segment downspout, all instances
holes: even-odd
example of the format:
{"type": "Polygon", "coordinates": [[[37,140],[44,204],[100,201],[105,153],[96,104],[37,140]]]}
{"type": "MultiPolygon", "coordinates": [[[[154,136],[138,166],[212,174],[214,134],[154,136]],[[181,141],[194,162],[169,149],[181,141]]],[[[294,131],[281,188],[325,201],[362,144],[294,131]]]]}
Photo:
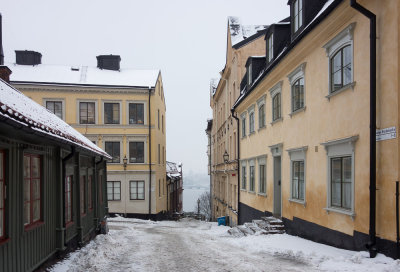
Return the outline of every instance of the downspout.
{"type": "Polygon", "coordinates": [[[149,197],[149,208],[148,215],[150,220],[151,214],[151,180],[152,170],[151,151],[151,88],[149,85],[148,92],[149,90],[148,102],[149,106],[148,107],[148,125],[149,143],[149,191],[148,189],[149,197]]]}
{"type": "MultiPolygon", "coordinates": [[[[95,187],[97,188],[96,193],[96,198],[95,196],[96,202],[95,200],[96,207],[95,212],[95,216],[99,221],[99,209],[100,205],[99,200],[99,190],[98,169],[98,165],[103,162],[103,157],[100,157],[100,161],[96,162],[95,163],[95,181],[97,186],[95,187]]],[[[104,185],[102,184],[104,183],[100,182],[100,186],[104,185]]],[[[100,191],[103,192],[103,190],[100,191]]],[[[98,221],[97,222],[98,224],[98,221]]]]}
{"type": "Polygon", "coordinates": [[[368,249],[370,254],[370,258],[374,258],[377,254],[376,239],[376,15],[359,4],[354,0],[350,0],[350,6],[358,11],[370,19],[370,189],[370,213],[369,236],[369,240],[366,246],[368,249]]]}
{"type": "Polygon", "coordinates": [[[237,176],[238,174],[237,191],[237,215],[238,219],[237,223],[239,226],[240,222],[240,126],[239,119],[238,117],[234,115],[235,110],[233,109],[231,109],[231,114],[234,119],[236,119],[237,123],[237,151],[238,155],[237,160],[237,176]]]}

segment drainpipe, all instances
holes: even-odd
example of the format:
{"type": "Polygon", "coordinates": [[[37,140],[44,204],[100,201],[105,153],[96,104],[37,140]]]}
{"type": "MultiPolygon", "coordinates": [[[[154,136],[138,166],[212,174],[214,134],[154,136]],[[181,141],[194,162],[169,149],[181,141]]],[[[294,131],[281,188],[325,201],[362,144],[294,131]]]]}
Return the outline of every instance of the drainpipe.
{"type": "Polygon", "coordinates": [[[369,236],[369,240],[366,246],[368,249],[370,254],[370,258],[374,258],[377,254],[376,237],[376,15],[359,4],[354,0],[350,0],[350,6],[360,12],[370,20],[370,189],[370,213],[369,236]]]}
{"type": "Polygon", "coordinates": [[[148,105],[149,103],[148,112],[148,125],[149,143],[149,191],[148,189],[149,197],[149,208],[148,215],[150,220],[151,216],[151,182],[152,169],[151,152],[151,88],[149,85],[148,92],[149,96],[148,97],[148,105]]]}
{"type": "Polygon", "coordinates": [[[231,114],[234,119],[236,119],[237,123],[237,151],[238,155],[237,162],[238,171],[237,169],[238,180],[237,185],[238,183],[237,190],[238,190],[237,195],[237,206],[238,204],[237,211],[238,220],[237,222],[238,226],[240,223],[240,219],[239,221],[240,215],[240,126],[239,119],[238,117],[234,115],[234,109],[231,109],[231,114]]]}

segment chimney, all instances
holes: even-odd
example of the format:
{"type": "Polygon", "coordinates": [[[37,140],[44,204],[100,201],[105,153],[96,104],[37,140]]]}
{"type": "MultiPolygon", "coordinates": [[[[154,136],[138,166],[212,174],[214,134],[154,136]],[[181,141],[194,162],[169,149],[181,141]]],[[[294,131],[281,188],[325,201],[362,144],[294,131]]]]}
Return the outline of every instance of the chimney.
{"type": "Polygon", "coordinates": [[[120,65],[121,57],[118,55],[100,55],[96,57],[97,59],[97,66],[99,69],[112,70],[119,71],[120,69],[120,65]]]}
{"type": "Polygon", "coordinates": [[[41,62],[42,54],[38,52],[34,51],[22,50],[17,50],[15,51],[16,55],[16,64],[23,65],[36,65],[41,64],[41,62]]]}
{"type": "Polygon", "coordinates": [[[2,16],[0,12],[0,78],[5,81],[9,83],[10,80],[10,76],[12,72],[7,66],[4,66],[4,56],[2,42],[2,16]]]}

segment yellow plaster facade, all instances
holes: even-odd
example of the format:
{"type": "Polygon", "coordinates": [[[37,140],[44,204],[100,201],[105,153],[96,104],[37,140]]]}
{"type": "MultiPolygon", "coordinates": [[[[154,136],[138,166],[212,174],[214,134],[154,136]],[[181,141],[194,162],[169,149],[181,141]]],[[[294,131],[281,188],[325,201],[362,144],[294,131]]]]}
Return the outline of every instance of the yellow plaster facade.
{"type": "MultiPolygon", "coordinates": [[[[357,232],[368,234],[369,230],[369,57],[369,20],[350,6],[348,1],[343,1],[308,34],[270,71],[238,106],[235,111],[248,119],[248,111],[251,106],[255,106],[255,123],[258,123],[257,101],[264,96],[266,108],[266,128],[256,129],[255,133],[241,137],[240,144],[241,162],[247,169],[246,184],[240,193],[240,202],[262,213],[267,212],[291,220],[296,218],[352,236],[357,232]],[[326,47],[346,30],[352,42],[353,76],[351,85],[329,97],[329,59],[326,47]],[[332,205],[330,159],[343,156],[350,156],[352,165],[351,176],[350,208],[337,208],[332,205]],[[292,113],[292,92],[290,78],[293,72],[303,69],[304,85],[305,91],[304,108],[292,113]],[[293,161],[304,161],[304,199],[293,198],[293,161]],[[258,159],[261,155],[266,158],[266,195],[258,195],[259,177],[258,159]],[[272,122],[272,95],[277,91],[281,93],[281,118],[272,122]],[[249,161],[254,161],[255,171],[255,193],[249,190],[249,161]]],[[[391,0],[375,1],[374,0],[357,1],[377,15],[377,129],[381,129],[395,127],[398,136],[399,126],[399,85],[400,61],[399,48],[400,2],[391,0]]],[[[391,241],[396,241],[395,204],[395,181],[400,179],[399,157],[400,153],[399,136],[394,138],[377,142],[377,178],[376,233],[379,238],[391,241]]]]}

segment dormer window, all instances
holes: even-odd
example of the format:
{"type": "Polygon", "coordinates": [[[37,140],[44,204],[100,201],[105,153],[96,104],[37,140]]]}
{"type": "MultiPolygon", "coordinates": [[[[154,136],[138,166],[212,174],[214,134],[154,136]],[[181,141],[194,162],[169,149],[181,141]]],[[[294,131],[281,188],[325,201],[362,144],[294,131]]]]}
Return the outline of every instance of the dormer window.
{"type": "Polygon", "coordinates": [[[273,58],[273,34],[271,34],[268,39],[268,52],[267,59],[268,57],[268,62],[271,62],[273,58]]]}
{"type": "Polygon", "coordinates": [[[249,86],[251,86],[252,82],[252,67],[251,62],[248,66],[248,70],[247,74],[248,78],[247,77],[248,85],[249,86]]]}
{"type": "Polygon", "coordinates": [[[293,11],[293,33],[297,32],[299,28],[303,25],[303,0],[297,0],[293,1],[293,7],[292,5],[293,11]]]}

